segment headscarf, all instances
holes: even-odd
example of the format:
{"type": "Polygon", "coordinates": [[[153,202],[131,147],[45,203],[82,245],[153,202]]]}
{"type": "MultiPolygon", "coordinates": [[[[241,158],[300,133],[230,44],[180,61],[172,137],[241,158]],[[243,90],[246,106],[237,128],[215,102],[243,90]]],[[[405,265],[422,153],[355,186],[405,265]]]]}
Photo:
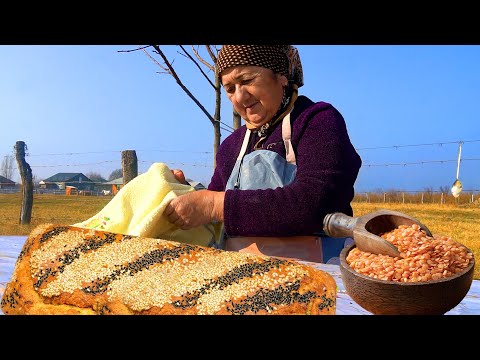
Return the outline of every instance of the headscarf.
{"type": "Polygon", "coordinates": [[[288,79],[289,84],[284,90],[283,98],[279,108],[270,121],[264,124],[258,129],[254,131],[258,133],[259,138],[254,147],[256,149],[263,147],[263,142],[271,132],[276,124],[291,111],[298,95],[298,88],[303,85],[303,71],[298,51],[293,45],[223,45],[217,57],[217,76],[221,79],[221,73],[228,68],[241,65],[250,66],[258,66],[269,69],[276,73],[283,75],[288,79]]]}
{"type": "Polygon", "coordinates": [[[299,87],[303,86],[303,74],[302,67],[298,51],[294,46],[290,45],[223,45],[219,52],[217,59],[217,73],[219,77],[223,71],[228,68],[240,65],[258,66],[266,68],[285,76],[289,81],[299,87]]]}

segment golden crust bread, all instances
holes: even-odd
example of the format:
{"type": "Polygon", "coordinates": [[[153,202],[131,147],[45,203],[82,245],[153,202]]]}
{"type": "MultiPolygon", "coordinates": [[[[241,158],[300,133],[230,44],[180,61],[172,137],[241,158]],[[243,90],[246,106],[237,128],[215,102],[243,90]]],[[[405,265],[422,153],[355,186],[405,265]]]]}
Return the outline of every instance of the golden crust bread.
{"type": "Polygon", "coordinates": [[[49,224],[43,224],[34,229],[26,241],[19,255],[10,281],[7,285],[1,301],[1,308],[4,314],[130,314],[134,315],[175,314],[183,315],[196,314],[335,314],[337,286],[333,277],[327,273],[291,260],[216,249],[165,240],[130,236],[103,231],[49,224]]]}

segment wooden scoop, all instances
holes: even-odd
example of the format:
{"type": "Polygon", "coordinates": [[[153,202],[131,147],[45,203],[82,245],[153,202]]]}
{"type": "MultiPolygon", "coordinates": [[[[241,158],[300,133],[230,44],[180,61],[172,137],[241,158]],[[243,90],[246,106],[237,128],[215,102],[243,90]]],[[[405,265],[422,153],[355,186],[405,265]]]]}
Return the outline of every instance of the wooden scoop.
{"type": "Polygon", "coordinates": [[[325,216],[323,223],[323,229],[327,236],[336,238],[345,237],[352,237],[357,247],[360,250],[377,254],[382,254],[397,257],[401,257],[398,249],[391,243],[379,236],[380,234],[394,230],[400,225],[407,225],[418,224],[423,231],[429,236],[433,236],[428,228],[417,220],[403,213],[387,210],[380,210],[375,212],[358,217],[351,217],[342,213],[332,213],[325,216]]]}

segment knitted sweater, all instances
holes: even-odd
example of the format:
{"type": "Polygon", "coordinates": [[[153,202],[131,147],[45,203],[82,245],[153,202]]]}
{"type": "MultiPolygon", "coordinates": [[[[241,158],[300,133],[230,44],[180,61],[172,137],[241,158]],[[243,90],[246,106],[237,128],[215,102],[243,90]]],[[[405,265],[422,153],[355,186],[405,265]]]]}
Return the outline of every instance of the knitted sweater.
{"type": "MultiPolygon", "coordinates": [[[[305,96],[299,96],[291,113],[292,143],[296,155],[297,169],[295,180],[290,184],[281,188],[257,190],[227,190],[225,194],[224,209],[224,223],[225,231],[228,236],[281,236],[310,235],[321,232],[323,227],[323,219],[327,213],[340,212],[352,216],[353,212],[350,204],[354,196],[354,186],[362,161],[350,141],[345,122],[341,114],[330,104],[323,102],[314,103],[305,96]]],[[[247,127],[243,125],[226,138],[219,147],[216,159],[217,165],[207,189],[216,191],[224,191],[242,144],[247,127]]],[[[263,149],[277,152],[285,158],[285,151],[281,131],[281,120],[263,143],[263,149]]],[[[249,145],[246,153],[253,151],[253,146],[258,139],[258,135],[252,132],[249,145]]]]}

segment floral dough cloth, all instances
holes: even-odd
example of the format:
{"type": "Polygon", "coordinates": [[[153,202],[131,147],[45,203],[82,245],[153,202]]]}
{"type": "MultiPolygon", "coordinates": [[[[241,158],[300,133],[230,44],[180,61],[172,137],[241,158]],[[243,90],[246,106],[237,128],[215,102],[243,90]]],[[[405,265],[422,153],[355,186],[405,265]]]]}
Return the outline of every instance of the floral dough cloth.
{"type": "Polygon", "coordinates": [[[210,246],[214,244],[218,235],[220,224],[210,224],[187,230],[183,230],[168,221],[163,215],[166,205],[173,199],[181,195],[195,190],[192,186],[179,183],[167,166],[162,163],[153,163],[147,172],[140,175],[133,179],[121,189],[115,196],[100,212],[89,219],[73,225],[77,227],[88,228],[108,231],[127,235],[156,238],[204,246],[210,246]]]}

